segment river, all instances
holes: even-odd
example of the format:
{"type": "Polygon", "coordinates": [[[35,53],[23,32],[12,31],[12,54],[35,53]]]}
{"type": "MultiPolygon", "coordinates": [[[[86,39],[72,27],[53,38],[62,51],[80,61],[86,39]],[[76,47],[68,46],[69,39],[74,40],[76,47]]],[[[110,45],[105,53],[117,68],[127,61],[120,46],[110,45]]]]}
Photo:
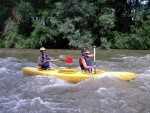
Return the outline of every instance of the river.
{"type": "MultiPolygon", "coordinates": [[[[27,66],[37,66],[37,58],[40,54],[39,49],[0,49],[0,113],[150,113],[150,50],[102,50],[98,48],[96,50],[96,61],[97,69],[101,69],[115,71],[124,71],[133,72],[137,74],[137,79],[130,81],[122,81],[106,77],[95,79],[90,78],[79,83],[75,84],[66,82],[60,79],[54,77],[48,76],[29,76],[22,73],[21,68],[27,66]]],[[[53,67],[60,68],[65,67],[79,69],[78,62],[79,57],[80,58],[80,50],[72,50],[48,49],[47,54],[54,58],[62,58],[69,57],[73,58],[73,64],[68,64],[63,61],[57,63],[53,63],[53,67]]],[[[90,53],[94,52],[91,48],[90,53]]]]}

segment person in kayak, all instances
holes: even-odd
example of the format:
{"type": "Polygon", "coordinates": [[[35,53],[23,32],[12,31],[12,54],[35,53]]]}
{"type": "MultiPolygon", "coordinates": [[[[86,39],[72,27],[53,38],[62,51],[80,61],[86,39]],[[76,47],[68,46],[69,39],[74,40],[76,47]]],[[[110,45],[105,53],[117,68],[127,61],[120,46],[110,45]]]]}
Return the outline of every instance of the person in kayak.
{"type": "Polygon", "coordinates": [[[92,68],[93,68],[97,67],[92,63],[91,58],[95,56],[92,54],[88,54],[90,53],[85,47],[83,50],[82,48],[81,54],[82,52],[82,56],[79,60],[79,62],[81,69],[82,70],[86,72],[92,73],[92,68]]]}
{"type": "Polygon", "coordinates": [[[41,54],[38,58],[38,66],[39,66],[43,69],[51,69],[51,62],[54,61],[59,61],[59,59],[51,59],[46,53],[46,49],[43,47],[41,47],[40,50],[41,54]]]}

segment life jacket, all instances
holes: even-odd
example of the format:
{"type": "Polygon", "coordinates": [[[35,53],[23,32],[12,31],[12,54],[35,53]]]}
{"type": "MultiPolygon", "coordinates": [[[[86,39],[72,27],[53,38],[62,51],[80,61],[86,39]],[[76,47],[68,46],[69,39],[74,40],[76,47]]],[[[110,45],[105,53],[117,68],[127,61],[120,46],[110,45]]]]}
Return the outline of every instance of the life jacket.
{"type": "MultiPolygon", "coordinates": [[[[81,59],[80,57],[79,62],[81,70],[85,70],[85,69],[82,63],[81,59]]],[[[84,59],[85,59],[85,58],[84,57],[84,59]]]]}
{"type": "MultiPolygon", "coordinates": [[[[47,56],[49,55],[42,56],[41,54],[40,59],[41,59],[41,63],[45,60],[49,60],[51,59],[47,56]]],[[[41,67],[45,69],[49,68],[50,66],[50,62],[49,61],[45,61],[47,62],[42,66],[41,67]]]]}
{"type": "MultiPolygon", "coordinates": [[[[81,57],[84,58],[87,66],[93,66],[93,64],[91,60],[91,58],[87,57],[85,57],[87,58],[81,57]]],[[[79,62],[81,70],[85,70],[85,69],[82,63],[81,59],[80,57],[79,62]]],[[[89,71],[89,70],[88,69],[88,71],[89,71]]]]}
{"type": "Polygon", "coordinates": [[[92,59],[88,57],[86,58],[85,59],[87,66],[93,66],[93,64],[91,60],[92,59]]]}

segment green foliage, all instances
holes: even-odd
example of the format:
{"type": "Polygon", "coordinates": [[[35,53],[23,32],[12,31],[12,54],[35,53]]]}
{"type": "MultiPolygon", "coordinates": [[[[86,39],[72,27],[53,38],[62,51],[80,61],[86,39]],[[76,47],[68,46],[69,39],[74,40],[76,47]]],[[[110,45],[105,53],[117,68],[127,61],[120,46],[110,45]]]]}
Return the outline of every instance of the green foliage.
{"type": "Polygon", "coordinates": [[[1,48],[5,48],[5,44],[4,41],[5,43],[4,39],[0,39],[0,46],[1,48]]]}
{"type": "Polygon", "coordinates": [[[150,20],[145,21],[143,22],[141,27],[140,28],[133,26],[132,27],[132,33],[130,34],[123,34],[115,33],[113,42],[114,42],[113,47],[113,48],[126,49],[150,49],[150,33],[149,35],[150,27],[150,20]]]}
{"type": "Polygon", "coordinates": [[[7,32],[5,34],[6,38],[4,39],[6,39],[5,43],[5,47],[13,47],[15,45],[16,39],[17,33],[16,35],[17,24],[11,21],[10,21],[8,22],[7,23],[7,24],[5,28],[5,32],[7,32]]]}
{"type": "Polygon", "coordinates": [[[27,20],[33,16],[34,16],[34,9],[32,7],[30,2],[24,2],[21,0],[18,7],[19,11],[19,13],[22,15],[20,15],[23,20],[21,21],[26,21],[27,20]]]}
{"type": "Polygon", "coordinates": [[[128,49],[128,45],[126,39],[125,40],[125,35],[124,34],[120,34],[116,32],[115,34],[114,32],[114,36],[113,39],[114,37],[113,44],[112,48],[122,49],[125,48],[123,49],[128,49]]]}
{"type": "Polygon", "coordinates": [[[74,33],[75,29],[75,27],[72,20],[68,18],[66,18],[64,23],[60,23],[60,26],[59,24],[58,29],[59,33],[63,33],[64,35],[63,39],[64,37],[65,39],[67,35],[72,34],[74,33]]]}
{"type": "Polygon", "coordinates": [[[56,31],[55,30],[50,28],[50,27],[45,26],[44,23],[43,23],[39,21],[35,21],[33,25],[34,29],[34,30],[31,35],[32,40],[35,40],[32,42],[33,41],[29,42],[36,47],[38,46],[42,46],[48,42],[51,41],[55,42],[54,38],[52,37],[58,32],[56,31]]]}
{"type": "Polygon", "coordinates": [[[140,47],[139,45],[137,48],[142,49],[150,49],[150,32],[149,34],[150,28],[150,20],[147,20],[143,21],[140,27],[135,25],[136,26],[132,26],[132,34],[130,35],[135,35],[136,34],[138,38],[139,36],[139,41],[140,39],[142,43],[140,47]]]}
{"type": "Polygon", "coordinates": [[[8,48],[14,47],[18,48],[16,46],[17,42],[23,39],[24,37],[22,35],[18,35],[17,33],[18,31],[17,32],[18,28],[18,27],[17,23],[16,23],[12,21],[8,21],[5,28],[5,33],[6,31],[5,36],[5,47],[8,48]]]}
{"type": "Polygon", "coordinates": [[[134,49],[145,49],[144,40],[136,35],[137,34],[131,34],[131,36],[130,34],[128,38],[127,36],[127,40],[129,41],[127,41],[129,48],[134,49]]]}
{"type": "Polygon", "coordinates": [[[69,45],[74,48],[80,48],[80,49],[84,47],[85,47],[89,48],[90,47],[88,46],[93,44],[93,40],[91,35],[89,31],[82,32],[82,33],[78,30],[73,33],[75,34],[69,35],[67,37],[67,39],[70,40],[69,45]]]}
{"type": "MultiPolygon", "coordinates": [[[[98,23],[97,24],[102,28],[100,29],[99,30],[100,34],[104,35],[108,33],[108,31],[114,27],[115,26],[114,23],[114,16],[110,14],[105,14],[98,17],[98,23]]],[[[97,26],[97,25],[96,24],[96,26],[97,26]]]]}
{"type": "Polygon", "coordinates": [[[102,40],[101,41],[102,45],[101,43],[101,48],[106,49],[110,49],[111,45],[111,42],[106,39],[108,38],[104,37],[100,39],[102,40]]]}
{"type": "Polygon", "coordinates": [[[9,7],[4,7],[4,6],[0,4],[0,11],[1,9],[0,13],[0,17],[4,17],[1,15],[3,15],[7,12],[8,8],[9,7]]]}
{"type": "Polygon", "coordinates": [[[15,6],[16,2],[15,0],[14,1],[10,0],[1,0],[0,3],[0,38],[2,34],[3,36],[3,30],[5,25],[5,21],[11,16],[11,11],[14,6],[15,6]]]}
{"type": "Polygon", "coordinates": [[[57,6],[57,10],[56,12],[57,16],[62,18],[63,20],[62,19],[59,26],[58,24],[58,30],[60,34],[61,32],[62,38],[67,38],[69,41],[68,45],[72,47],[73,48],[79,48],[91,46],[94,43],[96,35],[95,37],[94,34],[95,36],[95,31],[99,31],[97,32],[98,34],[100,33],[102,34],[100,30],[106,34],[109,29],[113,27],[114,16],[110,15],[111,13],[109,9],[110,8],[105,8],[102,12],[103,14],[107,13],[108,14],[100,18],[96,16],[96,9],[97,11],[99,7],[94,5],[91,3],[80,1],[73,1],[75,2],[68,1],[70,2],[60,3],[60,2],[56,4],[57,6]],[[104,27],[105,29],[104,31],[103,29],[104,27]],[[101,28],[103,28],[102,29],[98,29],[101,28]],[[108,18],[110,19],[107,19],[108,18]]]}
{"type": "Polygon", "coordinates": [[[150,27],[150,22],[149,9],[147,8],[143,10],[140,5],[128,3],[127,1],[103,0],[92,1],[72,0],[26,0],[22,0],[18,1],[16,0],[12,3],[8,0],[2,0],[2,6],[0,3],[0,31],[2,31],[2,26],[7,17],[11,15],[14,10],[14,14],[11,19],[11,20],[6,22],[5,29],[3,32],[4,39],[0,39],[1,44],[0,47],[29,48],[36,48],[41,46],[45,46],[48,48],[56,47],[62,44],[66,44],[68,48],[73,48],[77,49],[85,47],[89,47],[93,44],[102,48],[109,49],[109,48],[130,49],[150,49],[150,33],[149,35],[150,27]],[[17,4],[16,8],[14,4],[17,4]],[[133,9],[136,12],[132,12],[133,9]]]}
{"type": "Polygon", "coordinates": [[[149,34],[150,28],[150,22],[149,15],[142,15],[142,12],[140,11],[135,14],[134,23],[131,27],[131,31],[130,33],[126,33],[122,34],[124,33],[112,32],[111,35],[112,39],[111,42],[113,46],[112,46],[113,48],[126,49],[150,49],[150,32],[149,34]]]}

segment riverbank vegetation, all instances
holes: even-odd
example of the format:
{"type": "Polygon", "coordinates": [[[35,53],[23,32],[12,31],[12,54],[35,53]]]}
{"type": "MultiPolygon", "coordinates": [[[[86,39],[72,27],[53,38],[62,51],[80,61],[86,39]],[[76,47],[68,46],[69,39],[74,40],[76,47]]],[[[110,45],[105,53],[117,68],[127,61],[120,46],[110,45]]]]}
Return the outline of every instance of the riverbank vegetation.
{"type": "Polygon", "coordinates": [[[11,48],[38,48],[42,46],[49,48],[64,48],[79,49],[85,47],[89,47],[94,44],[98,47],[108,49],[112,48],[123,49],[150,49],[150,8],[150,1],[142,0],[144,1],[134,0],[2,0],[0,7],[0,47],[11,48]]]}

